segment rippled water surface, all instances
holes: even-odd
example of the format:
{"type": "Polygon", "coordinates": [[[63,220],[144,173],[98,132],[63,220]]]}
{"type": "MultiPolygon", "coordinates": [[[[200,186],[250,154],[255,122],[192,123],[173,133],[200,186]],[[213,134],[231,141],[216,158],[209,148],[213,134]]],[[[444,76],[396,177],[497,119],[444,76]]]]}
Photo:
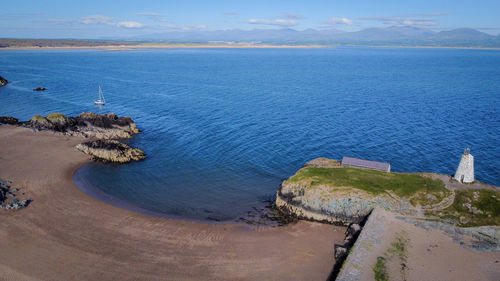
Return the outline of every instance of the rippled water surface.
{"type": "Polygon", "coordinates": [[[143,149],[149,157],[144,161],[119,166],[94,163],[83,167],[75,176],[80,184],[95,187],[109,198],[157,213],[194,218],[235,219],[265,199],[272,198],[280,182],[291,175],[307,161],[321,156],[339,159],[344,155],[390,162],[394,171],[405,172],[429,171],[448,174],[453,174],[464,148],[470,146],[475,157],[476,177],[483,182],[500,185],[500,51],[486,50],[350,48],[325,49],[182,49],[122,51],[0,51],[0,74],[12,82],[0,90],[0,115],[11,115],[25,120],[36,114],[56,112],[72,115],[87,111],[131,116],[143,132],[128,142],[143,149]],[[102,86],[108,104],[102,109],[94,107],[98,85],[102,86]],[[47,87],[45,92],[32,92],[36,86],[47,87]]]}

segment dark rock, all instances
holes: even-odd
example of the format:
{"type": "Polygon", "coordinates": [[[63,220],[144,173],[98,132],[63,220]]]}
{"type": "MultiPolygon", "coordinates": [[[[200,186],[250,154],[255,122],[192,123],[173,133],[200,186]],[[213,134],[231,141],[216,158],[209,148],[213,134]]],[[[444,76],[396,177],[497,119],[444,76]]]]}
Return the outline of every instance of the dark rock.
{"type": "Polygon", "coordinates": [[[31,199],[27,199],[25,200],[13,202],[9,204],[5,205],[5,209],[17,210],[20,209],[25,208],[30,204],[32,200],[31,199]]]}
{"type": "Polygon", "coordinates": [[[0,123],[4,124],[17,125],[19,123],[18,119],[8,116],[0,116],[0,123]]]}
{"type": "Polygon", "coordinates": [[[335,245],[334,248],[334,255],[336,260],[340,260],[346,257],[348,253],[348,248],[346,246],[342,245],[335,245]]]}
{"type": "Polygon", "coordinates": [[[15,210],[16,210],[24,208],[28,206],[32,200],[30,199],[26,199],[22,200],[16,197],[16,192],[17,194],[19,190],[16,188],[9,189],[12,187],[10,186],[11,182],[9,181],[5,181],[0,179],[0,208],[15,210]]]}
{"type": "Polygon", "coordinates": [[[1,76],[0,77],[0,86],[3,86],[7,84],[8,82],[8,80],[7,80],[1,76]]]}
{"type": "Polygon", "coordinates": [[[91,112],[87,113],[83,113],[75,117],[68,117],[60,113],[53,113],[46,116],[36,115],[31,118],[30,121],[25,123],[21,122],[20,125],[31,128],[35,130],[49,130],[62,133],[66,135],[100,139],[113,139],[130,138],[131,136],[140,132],[137,128],[135,122],[129,117],[119,117],[114,114],[105,114],[101,115],[91,112]]]}
{"type": "Polygon", "coordinates": [[[350,236],[357,236],[361,230],[361,226],[359,224],[353,223],[351,224],[350,224],[346,232],[347,232],[346,234],[350,236]]]}
{"type": "Polygon", "coordinates": [[[34,88],[33,91],[44,91],[47,89],[43,87],[36,87],[38,88],[34,88]]]}
{"type": "Polygon", "coordinates": [[[145,153],[140,149],[131,147],[127,145],[116,140],[97,140],[83,143],[76,146],[77,149],[85,153],[93,156],[97,160],[105,162],[126,163],[132,160],[138,161],[146,158],[145,153]]]}
{"type": "Polygon", "coordinates": [[[314,167],[322,167],[326,168],[337,167],[341,165],[341,164],[339,161],[331,159],[323,158],[317,158],[306,163],[303,167],[313,166],[314,167]]]}
{"type": "Polygon", "coordinates": [[[115,125],[122,126],[128,126],[135,123],[133,121],[130,117],[119,117],[113,113],[100,115],[92,112],[87,113],[82,113],[76,117],[78,121],[82,121],[87,122],[94,126],[98,127],[107,128],[111,128],[115,125]]]}

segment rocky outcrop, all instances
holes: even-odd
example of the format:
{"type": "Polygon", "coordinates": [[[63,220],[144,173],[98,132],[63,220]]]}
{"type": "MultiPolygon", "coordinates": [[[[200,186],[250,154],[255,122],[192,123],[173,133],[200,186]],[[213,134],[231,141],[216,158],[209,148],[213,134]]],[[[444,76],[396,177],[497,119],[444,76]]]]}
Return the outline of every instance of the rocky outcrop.
{"type": "Polygon", "coordinates": [[[137,128],[135,122],[129,117],[119,117],[114,114],[105,114],[101,115],[91,112],[87,113],[83,113],[75,117],[68,117],[63,114],[57,113],[53,113],[46,116],[36,115],[31,118],[29,122],[25,123],[24,126],[38,130],[52,130],[66,135],[100,139],[118,139],[131,138],[131,136],[140,132],[137,128]]]}
{"type": "Polygon", "coordinates": [[[374,195],[365,191],[349,187],[332,189],[330,186],[322,186],[311,188],[309,186],[295,183],[288,183],[285,181],[280,187],[277,194],[276,205],[279,210],[287,215],[294,216],[300,219],[304,219],[329,223],[342,224],[358,223],[364,220],[374,207],[378,206],[403,213],[407,212],[413,208],[408,202],[398,200],[386,194],[374,195]]]}
{"type": "Polygon", "coordinates": [[[7,80],[1,76],[0,77],[0,86],[3,86],[7,84],[8,82],[8,80],[7,80]]]}
{"type": "MultiPolygon", "coordinates": [[[[390,192],[375,194],[356,188],[345,186],[313,185],[315,178],[311,178],[300,181],[285,180],[280,186],[277,193],[276,206],[283,214],[301,219],[330,223],[347,225],[351,223],[359,223],[364,220],[375,206],[405,214],[415,212],[414,208],[407,200],[403,200],[390,192]]],[[[302,169],[307,169],[312,166],[316,167],[336,169],[338,161],[323,158],[319,158],[309,162],[302,169]]]]}
{"type": "Polygon", "coordinates": [[[5,209],[18,210],[27,207],[31,203],[32,199],[21,199],[17,198],[20,192],[18,188],[11,188],[12,182],[0,179],[0,208],[5,209]]]}
{"type": "Polygon", "coordinates": [[[361,225],[360,224],[356,224],[352,223],[354,224],[350,224],[345,233],[344,243],[342,244],[335,244],[334,247],[334,253],[335,259],[338,263],[339,260],[345,260],[349,251],[354,244],[362,229],[361,225]]]}
{"type": "Polygon", "coordinates": [[[91,112],[87,113],[82,113],[75,117],[69,117],[60,113],[53,113],[46,116],[38,115],[33,116],[28,122],[18,122],[17,119],[9,117],[0,117],[0,122],[17,122],[16,124],[36,130],[48,130],[53,131],[59,134],[95,139],[95,141],[90,141],[77,145],[77,149],[87,154],[91,155],[97,160],[105,162],[126,163],[133,160],[137,161],[146,158],[145,153],[141,150],[137,148],[133,148],[116,140],[117,139],[127,139],[140,132],[135,123],[130,117],[119,117],[114,114],[104,114],[102,115],[91,112]]]}
{"type": "Polygon", "coordinates": [[[8,116],[0,116],[0,124],[2,124],[17,125],[19,122],[19,120],[15,118],[8,116]]]}
{"type": "Polygon", "coordinates": [[[306,167],[310,167],[308,166],[317,167],[323,167],[327,168],[334,167],[339,167],[341,164],[341,162],[333,159],[323,158],[318,158],[308,162],[303,166],[306,167]]]}
{"type": "Polygon", "coordinates": [[[94,157],[94,159],[99,160],[104,162],[125,163],[129,162],[132,160],[138,161],[146,158],[145,153],[141,150],[137,148],[133,148],[125,144],[115,140],[97,140],[95,141],[91,141],[76,145],[76,148],[84,153],[88,154],[94,157]]]}

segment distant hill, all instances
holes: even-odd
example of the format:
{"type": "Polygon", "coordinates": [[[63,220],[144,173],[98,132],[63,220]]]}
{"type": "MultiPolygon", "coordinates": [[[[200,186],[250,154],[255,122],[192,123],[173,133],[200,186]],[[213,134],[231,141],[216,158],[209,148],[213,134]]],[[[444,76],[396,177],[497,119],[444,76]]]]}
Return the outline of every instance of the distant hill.
{"type": "Polygon", "coordinates": [[[456,29],[448,31],[434,32],[428,29],[409,26],[394,26],[385,28],[370,28],[354,32],[345,32],[334,29],[319,30],[309,29],[299,31],[292,29],[268,29],[240,30],[236,29],[212,31],[176,31],[152,34],[129,38],[129,40],[182,43],[201,43],[222,42],[276,44],[322,44],[329,45],[333,44],[348,45],[390,45],[415,46],[480,47],[500,47],[500,36],[493,36],[473,29],[465,28],[456,29]]]}
{"type": "Polygon", "coordinates": [[[284,29],[265,29],[243,30],[238,29],[207,31],[200,30],[163,32],[125,38],[106,38],[102,40],[57,40],[35,39],[0,39],[0,48],[11,47],[88,47],[130,45],[149,42],[158,43],[166,43],[213,44],[222,45],[229,44],[274,45],[356,45],[379,46],[415,46],[444,47],[473,47],[500,48],[500,35],[494,36],[469,28],[461,28],[447,31],[435,32],[428,29],[409,26],[394,26],[383,28],[370,28],[354,32],[345,32],[334,29],[308,29],[300,31],[288,28],[284,29]]]}

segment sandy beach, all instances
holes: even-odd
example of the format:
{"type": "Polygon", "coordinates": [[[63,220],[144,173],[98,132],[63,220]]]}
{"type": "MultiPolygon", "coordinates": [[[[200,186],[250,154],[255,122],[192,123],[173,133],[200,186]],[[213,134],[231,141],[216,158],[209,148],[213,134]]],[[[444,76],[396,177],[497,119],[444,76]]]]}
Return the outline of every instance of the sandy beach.
{"type": "Polygon", "coordinates": [[[241,224],[208,224],[161,218],[155,218],[112,206],[93,198],[77,188],[73,182],[73,173],[90,159],[75,149],[75,145],[84,140],[75,137],[57,136],[49,132],[34,132],[28,129],[2,125],[0,129],[0,178],[12,181],[13,186],[21,189],[33,202],[25,209],[16,211],[0,210],[0,280],[326,280],[334,264],[333,250],[334,244],[343,241],[345,228],[329,225],[302,221],[282,227],[251,227],[241,224]]]}
{"type": "Polygon", "coordinates": [[[116,45],[86,46],[61,46],[51,47],[47,46],[37,47],[8,47],[0,48],[0,51],[17,50],[93,50],[116,51],[122,51],[142,49],[249,49],[304,49],[327,48],[350,47],[364,47],[390,49],[392,48],[403,49],[450,49],[473,50],[500,50],[500,48],[492,47],[479,47],[427,46],[379,45],[354,45],[356,44],[342,45],[337,44],[329,45],[318,45],[314,44],[308,45],[279,45],[263,44],[259,45],[253,44],[214,44],[164,43],[138,43],[140,44],[116,45]]]}
{"type": "Polygon", "coordinates": [[[161,49],[196,48],[205,49],[209,48],[222,49],[254,48],[261,49],[293,49],[316,48],[325,48],[336,47],[336,45],[279,45],[263,44],[259,45],[251,44],[209,44],[169,43],[140,43],[136,44],[112,45],[90,46],[59,46],[51,47],[47,46],[37,47],[36,46],[30,47],[8,47],[0,48],[0,50],[83,50],[90,49],[114,51],[121,51],[139,49],[161,49]]]}

